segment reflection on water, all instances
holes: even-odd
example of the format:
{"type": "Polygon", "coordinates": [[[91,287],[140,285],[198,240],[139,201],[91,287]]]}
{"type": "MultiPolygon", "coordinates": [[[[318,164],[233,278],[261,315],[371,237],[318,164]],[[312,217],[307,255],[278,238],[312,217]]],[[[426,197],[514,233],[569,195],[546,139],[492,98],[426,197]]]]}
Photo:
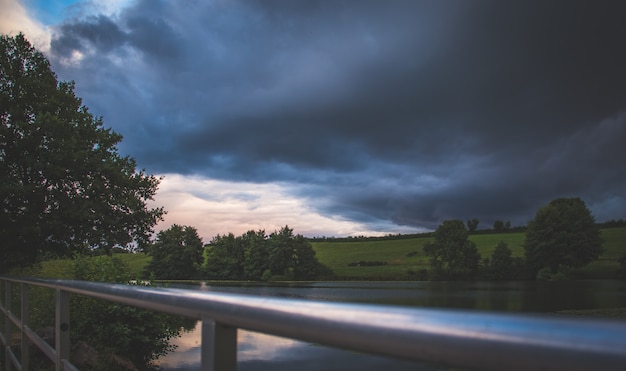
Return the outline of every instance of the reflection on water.
{"type": "MultiPolygon", "coordinates": [[[[369,303],[421,307],[432,307],[517,312],[552,312],[564,309],[584,309],[626,307],[626,281],[614,281],[504,282],[332,282],[261,284],[257,283],[204,283],[200,285],[169,285],[174,287],[200,290],[326,301],[369,303]]],[[[280,370],[316,371],[329,370],[426,370],[439,369],[411,362],[354,353],[268,335],[238,330],[238,369],[245,371],[280,370]]],[[[197,370],[200,362],[200,325],[194,330],[173,341],[179,348],[159,361],[163,370],[197,370]]]]}
{"type": "MultiPolygon", "coordinates": [[[[289,354],[291,348],[307,345],[299,341],[258,333],[251,332],[243,330],[238,330],[237,339],[238,347],[237,358],[239,362],[254,361],[252,360],[265,361],[280,358],[282,354],[289,354]]],[[[174,370],[180,370],[190,367],[196,369],[200,361],[201,329],[201,323],[198,322],[195,328],[183,336],[172,341],[172,344],[177,347],[175,352],[161,360],[160,364],[163,369],[174,370]]]]}
{"type": "MultiPolygon", "coordinates": [[[[238,330],[237,349],[238,370],[243,371],[286,370],[310,371],[335,370],[361,370],[372,371],[387,368],[391,370],[407,371],[412,370],[433,370],[429,366],[407,361],[401,361],[384,357],[380,357],[339,350],[274,336],[242,330],[238,330]]],[[[193,330],[171,342],[178,347],[176,351],[162,358],[158,363],[163,371],[177,371],[198,370],[200,363],[201,326],[199,321],[193,330]]]]}

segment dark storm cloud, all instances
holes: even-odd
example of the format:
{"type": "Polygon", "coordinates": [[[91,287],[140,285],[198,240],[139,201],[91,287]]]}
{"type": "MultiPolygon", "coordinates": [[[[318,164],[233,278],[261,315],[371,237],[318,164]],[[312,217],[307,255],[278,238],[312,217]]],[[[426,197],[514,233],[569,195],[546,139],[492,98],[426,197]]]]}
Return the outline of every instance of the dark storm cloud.
{"type": "Polygon", "coordinates": [[[141,0],[115,17],[101,16],[74,20],[58,27],[51,51],[56,69],[63,78],[74,79],[87,105],[125,138],[121,146],[150,171],[195,174],[221,179],[266,182],[279,181],[296,183],[295,192],[323,212],[373,224],[387,220],[398,224],[433,227],[443,219],[477,217],[487,224],[498,218],[522,224],[532,217],[536,208],[558,196],[581,196],[593,207],[598,219],[625,217],[626,173],[622,164],[626,138],[626,21],[626,5],[610,1],[390,1],[157,2],[141,0]],[[61,64],[77,50],[83,57],[79,64],[61,64]]]}
{"type": "Polygon", "coordinates": [[[84,22],[69,24],[65,24],[60,27],[60,37],[52,41],[51,47],[58,53],[65,56],[75,50],[83,50],[87,46],[83,43],[88,43],[99,50],[102,53],[106,53],[117,47],[124,42],[126,36],[112,20],[104,16],[99,16],[95,17],[91,17],[84,22]]]}

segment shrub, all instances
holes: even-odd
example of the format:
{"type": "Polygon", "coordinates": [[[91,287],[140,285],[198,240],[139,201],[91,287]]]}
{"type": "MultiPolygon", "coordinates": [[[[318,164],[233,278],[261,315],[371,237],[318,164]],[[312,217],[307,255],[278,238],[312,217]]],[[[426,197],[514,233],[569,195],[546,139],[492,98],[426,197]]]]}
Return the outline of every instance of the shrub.
{"type": "MultiPolygon", "coordinates": [[[[183,327],[192,327],[194,322],[179,317],[112,303],[80,295],[71,295],[70,311],[71,315],[70,337],[74,348],[78,344],[97,350],[97,363],[92,358],[87,365],[78,365],[81,369],[100,370],[118,369],[120,359],[128,360],[139,370],[150,370],[154,360],[172,350],[169,340],[179,335],[183,327]]],[[[127,283],[133,278],[124,263],[119,259],[106,256],[78,257],[73,260],[58,260],[45,262],[21,272],[33,276],[52,278],[62,278],[115,283],[127,283]]],[[[31,303],[30,322],[34,329],[44,328],[54,323],[54,290],[32,287],[30,294],[31,303]]]]}

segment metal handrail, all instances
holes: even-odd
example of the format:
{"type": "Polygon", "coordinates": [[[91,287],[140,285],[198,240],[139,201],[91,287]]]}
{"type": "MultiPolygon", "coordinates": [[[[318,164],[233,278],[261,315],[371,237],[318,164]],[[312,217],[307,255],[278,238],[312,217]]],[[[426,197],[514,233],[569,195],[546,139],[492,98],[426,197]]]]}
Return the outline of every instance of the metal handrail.
{"type": "Polygon", "coordinates": [[[626,322],[547,316],[507,314],[472,311],[421,309],[385,306],[324,302],[178,289],[160,288],[79,281],[1,277],[5,281],[46,287],[69,293],[89,296],[119,303],[202,320],[202,370],[236,370],[236,332],[237,328],[368,353],[484,370],[626,370],[626,322]]]}

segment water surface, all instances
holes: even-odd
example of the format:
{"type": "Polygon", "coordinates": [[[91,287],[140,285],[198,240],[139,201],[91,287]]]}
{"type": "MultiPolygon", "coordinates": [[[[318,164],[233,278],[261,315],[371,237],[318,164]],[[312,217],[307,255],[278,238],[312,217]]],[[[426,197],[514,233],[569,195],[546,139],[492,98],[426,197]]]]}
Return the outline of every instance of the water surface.
{"type": "MultiPolygon", "coordinates": [[[[565,281],[545,282],[523,281],[453,282],[330,282],[262,284],[258,283],[229,283],[175,284],[170,287],[210,291],[313,300],[391,305],[399,306],[440,308],[506,312],[547,313],[569,309],[592,309],[626,307],[626,281],[608,280],[589,281],[565,281]]],[[[437,370],[442,368],[431,365],[361,354],[238,329],[238,370],[247,371],[282,370],[314,371],[365,370],[437,370]]],[[[200,362],[200,336],[199,325],[194,330],[173,341],[179,348],[159,361],[163,370],[197,370],[200,362]]]]}

